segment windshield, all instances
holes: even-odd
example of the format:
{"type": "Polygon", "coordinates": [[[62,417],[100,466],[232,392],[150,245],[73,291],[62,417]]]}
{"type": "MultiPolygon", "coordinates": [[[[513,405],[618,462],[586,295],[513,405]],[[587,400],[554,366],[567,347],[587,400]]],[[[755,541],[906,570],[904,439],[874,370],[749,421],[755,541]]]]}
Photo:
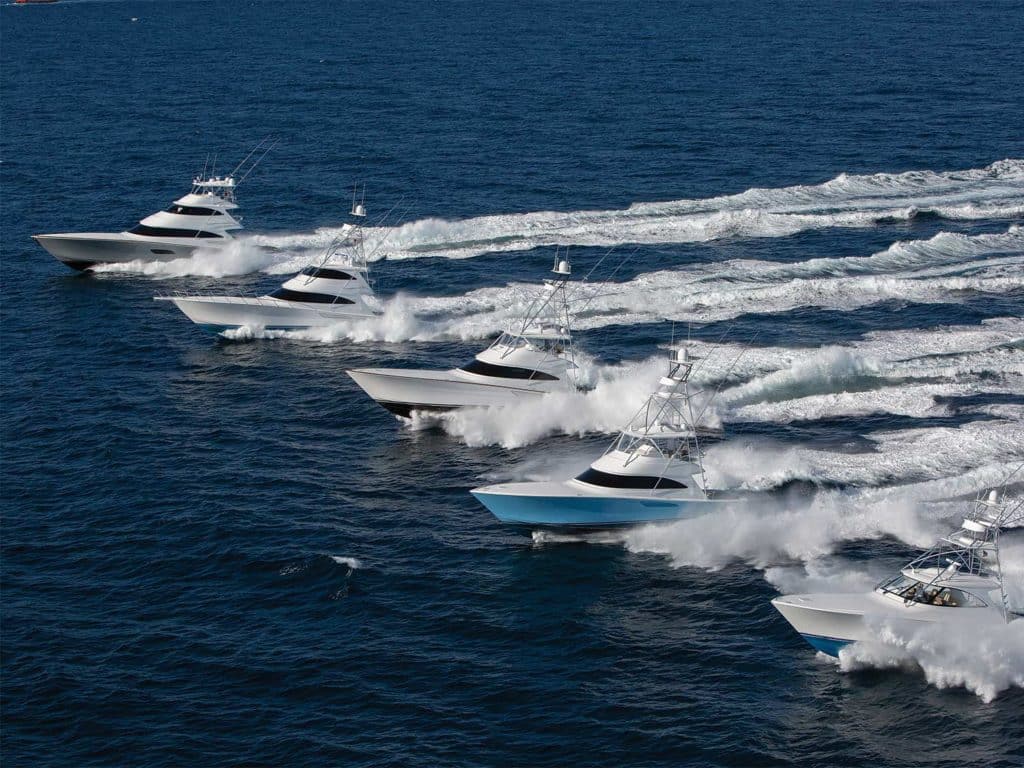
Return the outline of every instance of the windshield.
{"type": "Polygon", "coordinates": [[[526,346],[527,344],[526,340],[521,337],[505,332],[503,332],[492,346],[497,347],[505,347],[509,349],[514,349],[526,346]]]}
{"type": "Polygon", "coordinates": [[[559,338],[533,337],[529,339],[530,345],[543,352],[557,355],[563,353],[565,346],[564,339],[559,338]]]}

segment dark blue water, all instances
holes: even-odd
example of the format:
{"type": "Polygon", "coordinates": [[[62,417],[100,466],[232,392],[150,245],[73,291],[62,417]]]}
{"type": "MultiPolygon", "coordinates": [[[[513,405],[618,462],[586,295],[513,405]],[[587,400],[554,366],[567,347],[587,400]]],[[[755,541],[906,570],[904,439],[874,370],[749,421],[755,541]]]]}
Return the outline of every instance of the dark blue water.
{"type": "MultiPolygon", "coordinates": [[[[239,192],[247,228],[273,238],[339,224],[354,180],[366,181],[375,211],[396,207],[401,220],[621,209],[635,202],[709,199],[757,188],[819,185],[840,175],[977,172],[991,181],[965,183],[958,199],[855,225],[800,226],[785,235],[747,228],[705,238],[647,237],[616,279],[689,269],[708,287],[701,306],[630,288],[581,337],[602,363],[647,359],[673,330],[661,317],[700,321],[695,338],[747,340],[783,360],[842,342],[887,365],[885,375],[833,373],[749,400],[726,419],[729,438],[789,447],[806,461],[757,487],[769,502],[949,481],[942,491],[970,495],[1022,452],[1021,248],[966,250],[934,274],[936,235],[1011,237],[1022,222],[1019,172],[991,164],[1024,156],[1024,5],[846,3],[835,5],[541,3],[63,2],[48,7],[2,7],[2,101],[2,753],[6,765],[340,764],[345,765],[1020,765],[1024,748],[1024,691],[1003,684],[991,703],[962,688],[937,688],[916,668],[843,672],[817,657],[773,610],[765,567],[818,559],[892,567],[909,557],[914,543],[877,531],[832,534],[824,552],[727,544],[713,522],[704,533],[724,554],[712,564],[680,544],[537,543],[500,527],[466,492],[490,475],[552,456],[586,462],[607,438],[553,435],[520,447],[474,446],[442,429],[409,430],[363,397],[343,370],[365,364],[452,366],[476,352],[482,339],[389,343],[284,339],[229,342],[205,335],[151,296],[176,290],[254,291],[283,279],[263,272],[224,277],[71,274],[28,239],[34,232],[118,230],[170,201],[212,152],[225,170],[264,134],[283,139],[239,192]],[[786,275],[765,269],[883,252],[898,241],[930,242],[921,263],[786,275]],[[878,391],[870,414],[827,397],[878,391]],[[893,404],[911,383],[936,410],[893,404]],[[994,209],[974,194],[988,183],[1009,185],[994,209]],[[766,293],[729,294],[747,276],[766,293]],[[919,370],[892,372],[920,353],[919,370]]],[[[376,269],[383,293],[447,299],[436,315],[458,322],[466,294],[534,280],[554,254],[550,244],[504,250],[500,239],[466,260],[445,258],[464,245],[440,240],[418,255],[413,247],[376,269]]],[[[578,265],[591,266],[616,238],[593,241],[582,228],[550,239],[577,245],[578,265]]],[[[740,368],[728,385],[758,382],[772,371],[740,368]]],[[[736,220],[761,221],[753,202],[736,220]]]]}

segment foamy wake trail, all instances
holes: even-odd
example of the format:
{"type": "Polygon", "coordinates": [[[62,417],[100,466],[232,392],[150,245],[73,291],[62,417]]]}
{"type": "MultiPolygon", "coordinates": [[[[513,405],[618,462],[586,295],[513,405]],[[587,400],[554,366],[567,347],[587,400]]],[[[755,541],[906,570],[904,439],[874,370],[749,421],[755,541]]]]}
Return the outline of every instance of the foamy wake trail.
{"type": "MultiPolygon", "coordinates": [[[[789,367],[756,375],[745,383],[725,390],[712,409],[717,421],[763,421],[776,423],[878,414],[893,414],[917,417],[947,415],[950,411],[950,398],[982,393],[1013,394],[1024,388],[1024,347],[1015,344],[1011,332],[988,348],[972,349],[972,340],[989,335],[965,329],[962,351],[923,355],[906,359],[888,359],[870,352],[885,354],[900,353],[882,335],[848,347],[829,347],[813,350],[779,351],[779,360],[789,360],[789,367]]],[[[923,348],[929,344],[928,331],[918,331],[923,348]]],[[[903,353],[921,348],[910,346],[902,349],[903,353]]],[[[1011,327],[1018,321],[1011,320],[1004,325],[1011,327]]],[[[911,337],[905,331],[898,336],[911,337]]],[[[758,350],[762,358],[767,350],[758,350]]],[[[931,333],[942,336],[940,329],[931,333]]]]}
{"type": "MultiPolygon", "coordinates": [[[[1006,159],[981,169],[949,172],[913,171],[898,174],[842,175],[822,184],[771,189],[754,188],[738,194],[705,199],[636,203],[624,210],[543,212],[487,216],[455,221],[431,218],[367,232],[372,239],[384,238],[387,246],[380,251],[390,258],[444,257],[467,258],[488,252],[521,251],[543,246],[564,245],[610,246],[627,243],[703,242],[722,238],[787,236],[806,230],[839,227],[865,227],[884,221],[909,219],[923,212],[957,220],[1009,218],[1024,216],[1024,160],[1006,159]]],[[[311,233],[260,236],[260,242],[292,249],[323,246],[340,232],[340,228],[323,228],[311,233]]]]}
{"type": "Polygon", "coordinates": [[[647,526],[624,533],[624,543],[630,551],[658,553],[667,556],[674,567],[695,567],[713,570],[738,561],[763,569],[783,563],[815,561],[831,553],[842,542],[892,536],[919,546],[931,542],[931,528],[919,515],[914,504],[894,500],[884,504],[867,504],[857,494],[837,491],[820,491],[811,498],[778,499],[766,496],[737,502],[717,511],[713,518],[685,520],[667,525],[647,526]]]}
{"type": "Polygon", "coordinates": [[[554,433],[583,435],[588,432],[610,432],[619,429],[642,404],[663,372],[664,365],[660,360],[596,368],[593,373],[594,389],[589,392],[556,392],[511,406],[466,409],[440,414],[416,414],[413,423],[415,429],[438,426],[472,446],[492,445],[497,444],[507,448],[522,447],[554,433]]]}
{"type": "MultiPolygon", "coordinates": [[[[900,242],[873,256],[818,259],[792,264],[739,260],[647,273],[608,289],[586,306],[586,311],[576,319],[576,327],[583,330],[615,325],[657,322],[667,319],[708,321],[730,319],[748,312],[779,313],[806,306],[850,310],[892,299],[956,303],[978,292],[998,294],[1024,289],[1024,228],[1013,226],[1006,233],[968,236],[943,232],[928,240],[900,242]]],[[[479,288],[460,296],[432,297],[401,295],[382,301],[383,315],[370,320],[346,321],[324,328],[282,333],[252,328],[228,335],[237,338],[291,338],[325,342],[387,342],[485,339],[515,322],[536,298],[539,288],[534,282],[479,288]]],[[[207,262],[198,256],[188,264],[140,265],[164,275],[229,273],[250,271],[243,258],[236,268],[219,261],[207,262]]],[[[296,272],[308,259],[295,257],[294,263],[276,261],[270,271],[296,272]]]]}
{"type": "Polygon", "coordinates": [[[845,672],[867,669],[884,669],[921,670],[929,683],[940,689],[962,687],[974,693],[985,702],[991,702],[1001,692],[1013,687],[1024,687],[1024,620],[1018,620],[1004,625],[986,626],[983,632],[971,625],[930,624],[911,626],[896,622],[873,622],[869,624],[877,641],[856,643],[840,651],[839,666],[845,672]]]}
{"type": "MultiPolygon", "coordinates": [[[[917,417],[951,414],[950,398],[984,393],[1001,395],[1024,392],[1024,318],[999,318],[974,326],[953,326],[911,331],[876,332],[849,346],[818,348],[754,348],[693,342],[690,349],[703,360],[693,372],[694,387],[704,391],[694,399],[704,427],[715,428],[737,421],[785,423],[877,414],[894,414],[917,417]],[[705,410],[704,405],[719,388],[721,393],[705,410]]],[[[658,356],[642,361],[612,366],[590,365],[592,392],[557,392],[511,406],[467,409],[447,414],[416,417],[414,428],[438,426],[472,446],[499,445],[510,449],[525,446],[551,435],[618,431],[639,407],[665,370],[665,358],[658,356]]],[[[1009,404],[973,407],[1006,423],[1020,423],[1019,407],[1009,404]]],[[[795,474],[769,483],[798,479],[814,480],[813,476],[795,474]]],[[[777,446],[744,447],[746,452],[778,450],[777,446]]],[[[838,482],[856,482],[850,478],[834,478],[838,482]]]]}
{"type": "MultiPolygon", "coordinates": [[[[953,427],[933,427],[872,434],[873,451],[862,453],[837,452],[804,446],[793,446],[766,439],[733,439],[707,447],[705,463],[712,487],[765,491],[796,481],[818,484],[868,488],[930,481],[934,478],[956,477],[980,467],[991,466],[1007,467],[1006,462],[1024,460],[1024,423],[1010,421],[976,421],[953,427]]],[[[896,492],[905,496],[912,491],[912,486],[896,492]]]]}
{"type": "Polygon", "coordinates": [[[198,248],[191,257],[167,261],[135,261],[113,264],[105,264],[94,267],[93,271],[99,274],[124,274],[143,275],[154,278],[174,278],[191,276],[220,277],[243,275],[267,269],[289,256],[257,246],[253,238],[243,238],[231,242],[221,248],[198,248]]]}
{"type": "MultiPolygon", "coordinates": [[[[791,264],[745,260],[734,260],[641,274],[629,281],[609,287],[587,305],[575,325],[582,330],[618,325],[658,322],[666,319],[712,321],[731,319],[746,313],[780,313],[803,307],[850,310],[890,300],[955,303],[978,293],[1001,294],[1024,289],[1024,228],[1016,227],[997,235],[965,235],[942,233],[928,240],[898,243],[869,257],[818,258],[791,264]]],[[[429,338],[483,338],[500,330],[536,296],[537,286],[529,283],[517,283],[481,288],[456,297],[409,297],[404,310],[431,322],[429,338]]]]}

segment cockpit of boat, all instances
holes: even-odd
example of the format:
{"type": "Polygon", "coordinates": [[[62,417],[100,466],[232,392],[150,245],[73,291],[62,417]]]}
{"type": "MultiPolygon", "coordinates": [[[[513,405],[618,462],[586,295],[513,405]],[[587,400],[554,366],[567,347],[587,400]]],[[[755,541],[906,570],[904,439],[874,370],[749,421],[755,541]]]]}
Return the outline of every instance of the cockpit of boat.
{"type": "Polygon", "coordinates": [[[884,594],[895,596],[908,603],[912,602],[943,607],[967,608],[986,607],[988,603],[970,592],[930,582],[925,582],[902,573],[897,576],[880,584],[877,589],[884,594]]]}

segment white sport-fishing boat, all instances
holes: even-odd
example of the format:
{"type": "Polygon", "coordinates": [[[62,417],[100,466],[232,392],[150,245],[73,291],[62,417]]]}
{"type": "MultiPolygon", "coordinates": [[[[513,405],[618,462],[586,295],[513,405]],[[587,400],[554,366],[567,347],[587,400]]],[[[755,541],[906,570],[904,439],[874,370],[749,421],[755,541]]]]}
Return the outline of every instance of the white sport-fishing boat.
{"type": "Polygon", "coordinates": [[[688,381],[694,364],[685,347],[672,350],[667,375],[660,379],[659,385],[603,455],[575,478],[559,481],[504,483],[477,488],[470,492],[503,523],[532,528],[580,529],[602,529],[678,520],[711,514],[733,499],[713,498],[707,487],[699,439],[692,405],[696,392],[690,392],[688,381]]]}
{"type": "MultiPolygon", "coordinates": [[[[370,318],[380,315],[381,311],[368,277],[368,261],[361,227],[355,224],[346,224],[341,237],[330,244],[322,258],[306,267],[271,293],[256,297],[185,295],[159,296],[154,299],[172,302],[193,322],[210,331],[219,332],[245,327],[267,330],[297,330],[330,326],[340,322],[370,318]]],[[[352,217],[364,218],[366,214],[364,204],[353,202],[352,217]]]]}
{"type": "Polygon", "coordinates": [[[414,411],[441,412],[465,407],[510,405],[558,390],[571,391],[579,388],[579,368],[575,361],[571,333],[568,288],[571,269],[568,260],[556,258],[553,270],[556,277],[545,281],[545,291],[529,308],[520,324],[503,332],[490,346],[461,368],[445,370],[366,368],[346,371],[351,378],[371,397],[387,410],[400,417],[410,417],[414,411]]]}
{"type": "Polygon", "coordinates": [[[838,656],[842,648],[857,641],[878,642],[871,628],[872,623],[891,621],[909,627],[935,623],[967,625],[981,631],[987,626],[1006,623],[1019,618],[1021,614],[1011,610],[1001,575],[998,540],[1001,529],[1024,522],[1024,499],[1008,506],[995,489],[986,496],[978,499],[958,530],[941,539],[930,549],[912,561],[897,574],[878,584],[872,592],[852,594],[808,594],[780,596],[771,603],[812,647],[830,656],[838,656]]]}
{"type": "Polygon", "coordinates": [[[242,225],[232,214],[238,207],[235,196],[236,188],[275,144],[264,141],[257,145],[230,174],[225,176],[201,175],[194,178],[189,193],[177,199],[167,208],[144,218],[132,229],[116,233],[73,233],[32,235],[33,239],[58,260],[75,270],[87,270],[97,265],[113,263],[168,261],[190,257],[198,248],[219,249],[230,243],[242,225]],[[261,154],[253,160],[254,153],[261,150],[261,154]]]}

